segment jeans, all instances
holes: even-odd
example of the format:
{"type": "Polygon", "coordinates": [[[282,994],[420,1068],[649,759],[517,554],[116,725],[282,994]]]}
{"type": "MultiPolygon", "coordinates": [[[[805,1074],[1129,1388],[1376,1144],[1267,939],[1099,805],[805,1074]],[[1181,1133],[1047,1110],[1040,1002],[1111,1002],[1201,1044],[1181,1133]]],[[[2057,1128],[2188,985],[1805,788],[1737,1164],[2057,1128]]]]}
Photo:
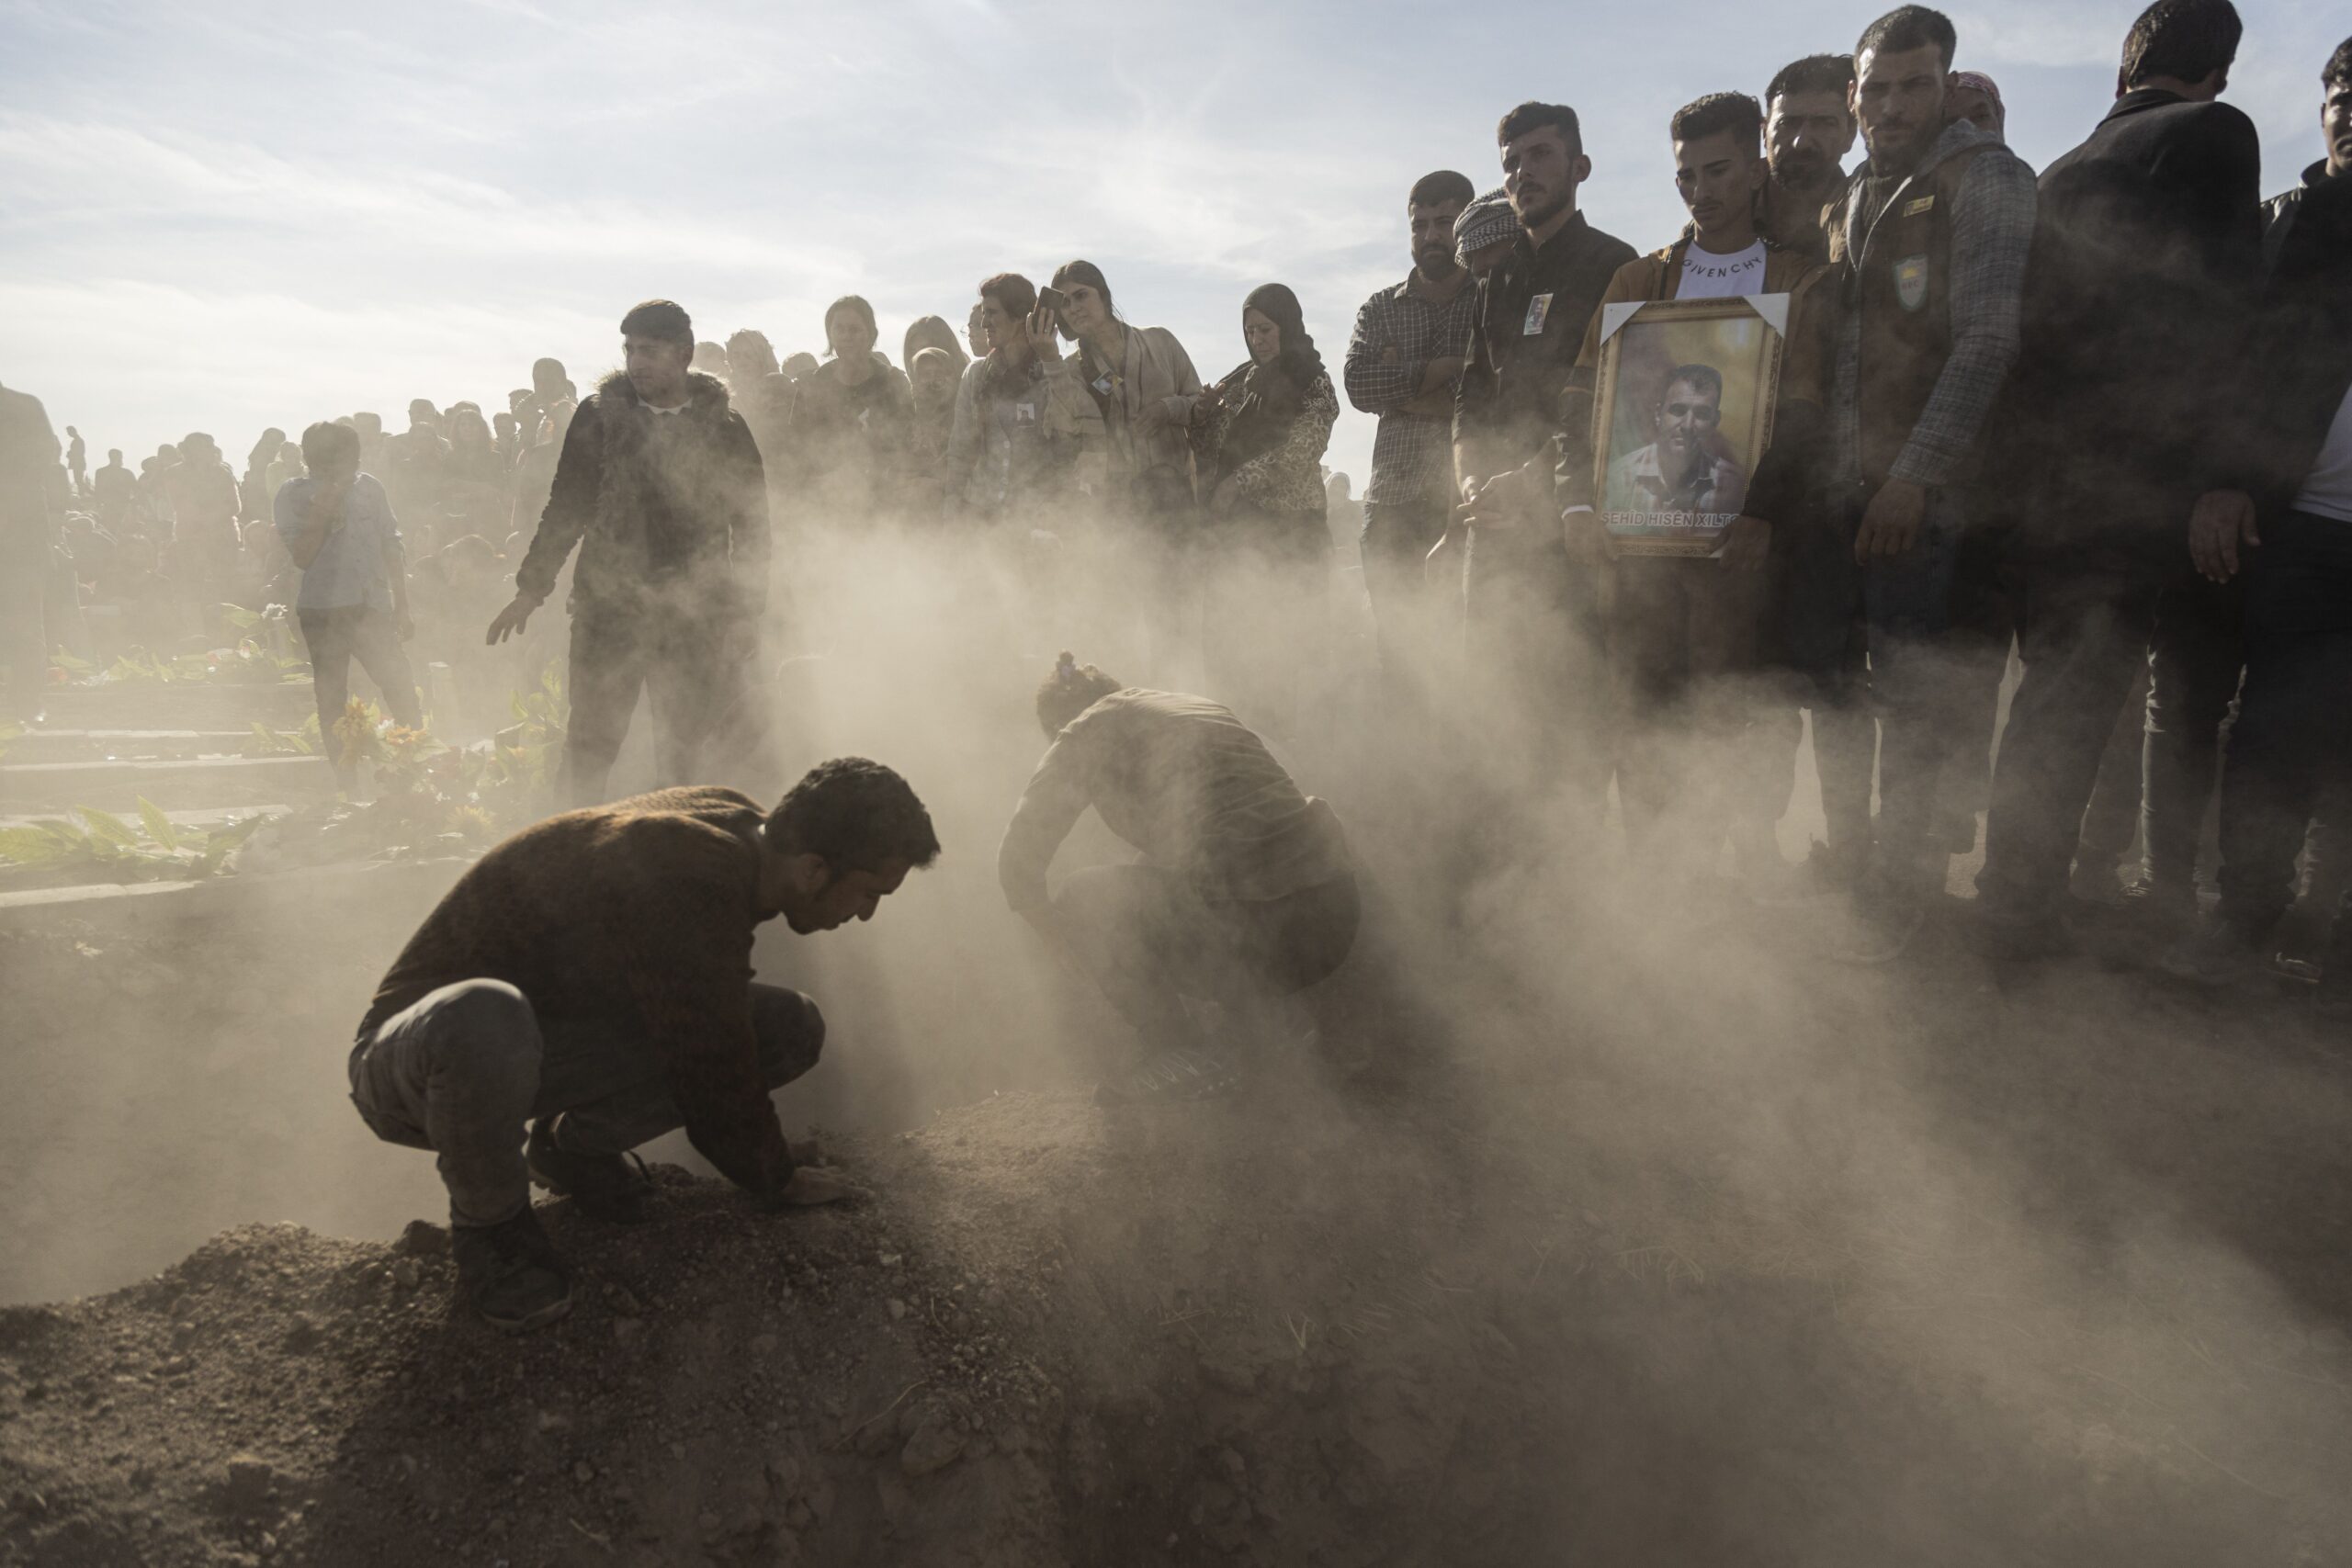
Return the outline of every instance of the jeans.
{"type": "Polygon", "coordinates": [[[2293,897],[2295,860],[2324,790],[2352,772],[2352,522],[2292,512],[2266,524],[2245,574],[2245,680],[2222,788],[2222,908],[2225,917],[2251,937],[2265,934],[2293,897]]]}
{"type": "Polygon", "coordinates": [[[724,658],[727,628],[717,615],[697,622],[680,611],[582,608],[572,618],[569,660],[570,715],[563,767],[562,795],[571,807],[596,804],[605,798],[607,780],[629,726],[641,689],[650,696],[660,784],[662,787],[708,782],[702,776],[715,738],[748,753],[743,736],[761,728],[752,705],[747,671],[724,658]]]}
{"type": "Polygon", "coordinates": [[[378,687],[386,709],[398,724],[420,729],[424,722],[413,671],[390,612],[360,605],[315,610],[298,610],[298,620],[311,659],[323,747],[330,757],[335,756],[334,726],[345,715],[349,697],[349,667],[355,657],[378,687]]]}
{"type": "MultiPolygon", "coordinates": [[[[511,1218],[529,1201],[523,1146],[527,1122],[563,1113],[565,1148],[615,1156],[680,1127],[684,1122],[650,1042],[631,1019],[542,1019],[519,988],[485,977],[442,987],[359,1035],[349,1058],[353,1102],[370,1129],[387,1142],[435,1151],[457,1225],[492,1225],[511,1218]]],[[[763,1081],[771,1091],[806,1073],[818,1060],[825,1032],[821,1015],[807,996],[753,983],[750,1002],[763,1081]]]]}
{"type": "Polygon", "coordinates": [[[1919,539],[1901,558],[1869,562],[1862,569],[1862,595],[1868,627],[1871,693],[1881,719],[1878,845],[1882,874],[1897,889],[1924,894],[1940,889],[1936,846],[1931,839],[1938,793],[1946,765],[1964,746],[1989,744],[1989,737],[1965,734],[1983,663],[1953,632],[1953,602],[1962,523],[1957,501],[1949,491],[1930,491],[1919,539]]]}
{"type": "Polygon", "coordinates": [[[1070,933],[1079,961],[1149,1051],[1198,1044],[1198,1032],[1183,1005],[1187,997],[1234,1005],[1246,998],[1291,995],[1317,984],[1336,972],[1353,946],[1361,914],[1358,890],[1352,874],[1268,902],[1208,902],[1181,872],[1131,863],[1087,868],[1065,878],[1052,898],[1059,929],[1070,933]]]}

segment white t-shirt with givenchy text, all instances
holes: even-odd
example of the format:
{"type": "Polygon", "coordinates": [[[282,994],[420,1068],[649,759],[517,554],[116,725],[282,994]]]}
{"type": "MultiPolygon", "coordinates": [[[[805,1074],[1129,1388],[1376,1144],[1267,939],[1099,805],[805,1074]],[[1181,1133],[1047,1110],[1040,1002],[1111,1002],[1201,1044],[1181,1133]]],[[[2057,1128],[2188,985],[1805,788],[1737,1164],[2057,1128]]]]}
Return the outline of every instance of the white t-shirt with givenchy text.
{"type": "Polygon", "coordinates": [[[1760,239],[1739,252],[1721,255],[1702,250],[1695,242],[1686,249],[1677,298],[1684,299],[1721,298],[1760,295],[1765,275],[1765,246],[1760,239]]]}

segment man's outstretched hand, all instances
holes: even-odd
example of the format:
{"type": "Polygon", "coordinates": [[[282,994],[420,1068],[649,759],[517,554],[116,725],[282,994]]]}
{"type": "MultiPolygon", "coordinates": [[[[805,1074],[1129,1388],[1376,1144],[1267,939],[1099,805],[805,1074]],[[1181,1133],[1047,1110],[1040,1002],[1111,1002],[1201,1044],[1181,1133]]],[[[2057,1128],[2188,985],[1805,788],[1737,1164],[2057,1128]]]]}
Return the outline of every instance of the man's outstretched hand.
{"type": "Polygon", "coordinates": [[[530,616],[544,601],[539,597],[519,590],[514,600],[498,614],[488,629],[485,641],[488,645],[496,646],[511,637],[519,637],[524,631],[530,616]]]}
{"type": "Polygon", "coordinates": [[[774,1194],[773,1206],[814,1206],[844,1201],[862,1201],[871,1196],[867,1190],[828,1168],[802,1164],[795,1168],[786,1184],[774,1194]]]}

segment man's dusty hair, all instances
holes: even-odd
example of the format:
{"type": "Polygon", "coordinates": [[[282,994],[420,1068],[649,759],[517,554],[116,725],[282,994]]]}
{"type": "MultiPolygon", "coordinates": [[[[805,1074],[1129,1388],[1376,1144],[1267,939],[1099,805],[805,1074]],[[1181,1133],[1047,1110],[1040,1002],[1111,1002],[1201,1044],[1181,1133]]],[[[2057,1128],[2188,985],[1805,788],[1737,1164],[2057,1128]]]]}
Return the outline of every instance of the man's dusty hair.
{"type": "Polygon", "coordinates": [[[2348,38],[2338,45],[2324,67],[2321,80],[2324,87],[2332,88],[2342,85],[2352,85],[2352,38],[2348,38]]]}
{"type": "Polygon", "coordinates": [[[1854,60],[1849,54],[1822,54],[1806,56],[1783,67],[1771,80],[1763,97],[1766,107],[1789,93],[1835,93],[1842,102],[1855,79],[1854,60]]]}
{"type": "Polygon", "coordinates": [[[1123,689],[1123,683],[1091,664],[1079,665],[1072,653],[1062,652],[1054,670],[1038,687],[1035,697],[1035,712],[1044,733],[1052,738],[1100,700],[1123,689]]]}
{"type": "Polygon", "coordinates": [[[1896,54],[1931,46],[1937,50],[1941,69],[1948,72],[1951,69],[1957,48],[1956,31],[1951,20],[1942,13],[1923,6],[1905,5],[1877,18],[1862,33],[1854,52],[1858,60],[1862,53],[1896,54]]]}
{"type": "Polygon", "coordinates": [[[1424,175],[1412,186],[1408,198],[1408,206],[1434,207],[1453,202],[1465,206],[1476,198],[1476,188],[1466,175],[1453,170],[1439,170],[1424,175]]]}
{"type": "Polygon", "coordinates": [[[691,349],[695,343],[691,319],[684,308],[671,300],[656,299],[641,302],[631,309],[622,319],[620,329],[623,337],[639,336],[678,343],[691,349]]]}
{"type": "Polygon", "coordinates": [[[1755,99],[1740,92],[1709,94],[1678,109],[1670,119],[1670,135],[1676,141],[1690,141],[1728,132],[1752,151],[1760,145],[1762,110],[1755,99]]]}
{"type": "Polygon", "coordinates": [[[2121,60],[2121,74],[2126,88],[2137,88],[2154,77],[2165,77],[2199,84],[2217,73],[2226,74],[2233,64],[2243,36],[2243,22],[2230,0],[2156,0],[2139,15],[2127,36],[2121,60]]]}
{"type": "Polygon", "coordinates": [[[864,758],[845,757],[820,763],[793,786],[765,820],[764,832],[772,849],[789,855],[808,853],[819,856],[838,874],[856,870],[880,874],[892,861],[921,868],[933,863],[941,850],[929,812],[902,776],[888,766],[864,758]]]}
{"type": "Polygon", "coordinates": [[[1546,127],[1558,129],[1570,158],[1582,155],[1580,123],[1576,110],[1569,106],[1530,101],[1517,106],[1503,117],[1498,127],[1498,146],[1505,146],[1513,140],[1546,127]]]}

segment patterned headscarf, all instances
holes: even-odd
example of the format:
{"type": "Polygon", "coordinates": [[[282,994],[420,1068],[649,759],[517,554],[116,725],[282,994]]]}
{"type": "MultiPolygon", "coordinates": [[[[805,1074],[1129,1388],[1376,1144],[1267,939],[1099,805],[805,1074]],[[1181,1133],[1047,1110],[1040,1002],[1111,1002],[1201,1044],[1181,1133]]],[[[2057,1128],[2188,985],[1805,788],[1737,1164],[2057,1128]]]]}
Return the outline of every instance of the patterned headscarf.
{"type": "Polygon", "coordinates": [[[2005,107],[1999,88],[1993,79],[1981,73],[1970,71],[1953,73],[1950,85],[1954,90],[1981,92],[1988,96],[1996,104],[2005,107]]]}
{"type": "Polygon", "coordinates": [[[1515,238],[1521,227],[1505,193],[1498,188],[1477,197],[1462,210],[1455,220],[1454,234],[1458,258],[1464,259],[1488,246],[1515,238]]]}

